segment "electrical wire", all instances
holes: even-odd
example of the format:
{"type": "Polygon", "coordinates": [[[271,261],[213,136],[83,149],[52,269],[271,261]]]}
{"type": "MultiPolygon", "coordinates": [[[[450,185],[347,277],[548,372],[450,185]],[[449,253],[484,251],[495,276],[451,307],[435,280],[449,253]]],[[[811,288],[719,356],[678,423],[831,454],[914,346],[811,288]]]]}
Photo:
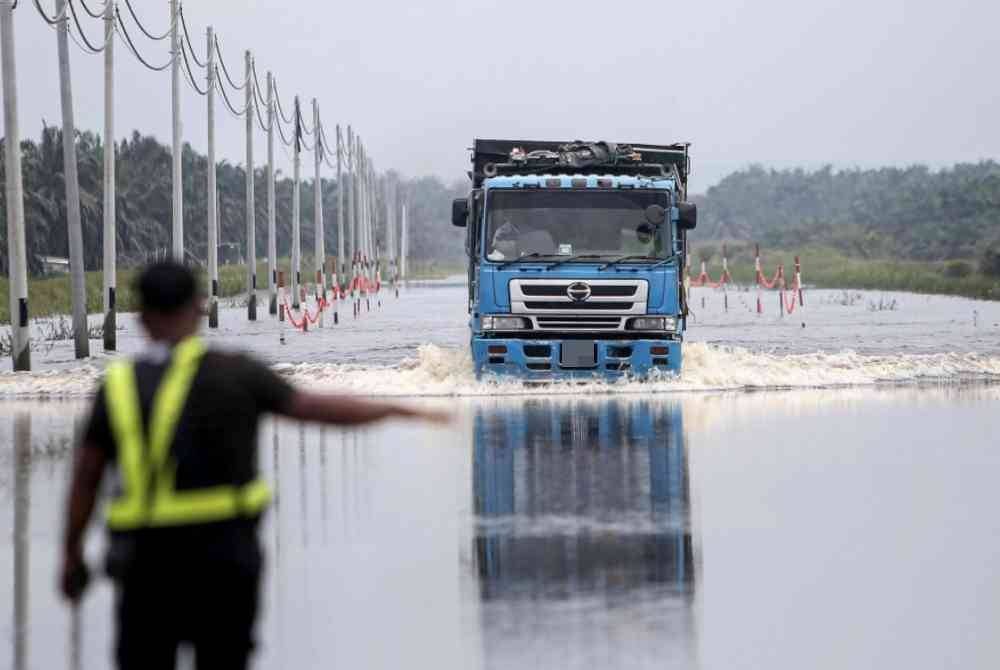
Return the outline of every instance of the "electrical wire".
{"type": "Polygon", "coordinates": [[[262,132],[266,133],[270,133],[270,124],[265,125],[263,119],[263,115],[259,113],[260,110],[259,105],[257,107],[258,113],[254,115],[260,128],[262,132]]]}
{"type": "Polygon", "coordinates": [[[230,100],[223,84],[222,84],[218,75],[219,73],[218,67],[216,67],[216,75],[215,79],[217,83],[217,89],[221,92],[226,105],[234,116],[241,117],[247,112],[247,105],[244,105],[243,109],[239,111],[235,108],[230,100]]]}
{"type": "Polygon", "coordinates": [[[64,5],[62,10],[54,17],[49,17],[45,12],[41,5],[39,0],[34,0],[34,4],[37,10],[45,22],[51,26],[55,26],[67,19],[67,12],[69,7],[68,3],[64,5]]]}
{"type": "MultiPolygon", "coordinates": [[[[144,35],[148,38],[154,41],[161,41],[170,36],[176,26],[177,19],[176,15],[172,17],[171,24],[168,29],[164,34],[158,36],[151,33],[145,28],[133,9],[130,0],[125,0],[125,4],[134,21],[144,35]]],[[[116,7],[116,13],[118,11],[116,7]]]]}
{"type": "Polygon", "coordinates": [[[301,135],[299,139],[300,145],[300,151],[303,150],[309,153],[313,152],[315,147],[315,142],[311,146],[301,135]]]}
{"type": "Polygon", "coordinates": [[[92,53],[96,54],[102,52],[107,45],[107,41],[106,39],[105,44],[99,47],[94,46],[87,37],[81,25],[72,0],[67,0],[66,5],[69,9],[80,37],[92,53]]]}
{"type": "Polygon", "coordinates": [[[197,57],[195,49],[193,47],[183,10],[183,5],[179,9],[179,15],[184,36],[192,59],[200,68],[207,68],[207,63],[202,61],[197,57]]]}
{"type": "Polygon", "coordinates": [[[320,133],[319,138],[321,142],[322,158],[325,164],[331,169],[336,170],[337,168],[335,164],[330,161],[329,143],[325,135],[325,127],[320,123],[320,133]]]}
{"type": "Polygon", "coordinates": [[[277,82],[272,80],[273,92],[280,118],[287,124],[291,125],[293,122],[293,118],[288,117],[283,110],[281,103],[281,97],[278,91],[277,82]]]}
{"type": "Polygon", "coordinates": [[[96,12],[92,11],[88,6],[85,0],[80,0],[81,5],[88,15],[96,19],[103,18],[108,2],[111,2],[111,0],[106,0],[103,7],[101,11],[96,12]]]}
{"type": "MultiPolygon", "coordinates": [[[[327,155],[329,154],[330,144],[331,144],[325,134],[325,127],[321,122],[320,127],[320,134],[322,141],[322,143],[325,149],[324,154],[324,160],[328,160],[327,155]]],[[[339,154],[340,150],[338,146],[333,154],[339,154]]]]}
{"type": "Polygon", "coordinates": [[[208,94],[208,86],[204,90],[198,85],[190,64],[188,57],[188,48],[187,50],[182,42],[180,48],[185,66],[185,70],[188,76],[189,83],[199,95],[204,96],[208,94]]]}
{"type": "Polygon", "coordinates": [[[278,120],[279,122],[275,124],[279,134],[282,144],[287,147],[292,147],[292,141],[285,137],[283,126],[279,118],[278,120]]]}
{"type": "Polygon", "coordinates": [[[214,43],[215,49],[224,74],[230,85],[237,91],[242,90],[247,84],[246,80],[242,85],[237,85],[231,76],[225,63],[225,60],[222,55],[218,38],[215,36],[214,43]]]}
{"type": "Polygon", "coordinates": [[[135,46],[126,28],[118,8],[116,7],[115,12],[120,30],[125,39],[127,44],[132,52],[142,64],[152,71],[161,72],[165,70],[173,64],[176,57],[174,53],[165,65],[158,67],[151,64],[143,58],[135,46]]]}
{"type": "Polygon", "coordinates": [[[304,118],[301,113],[301,108],[298,108],[296,112],[298,116],[299,124],[300,129],[308,136],[311,136],[316,129],[309,130],[307,126],[304,118]]]}
{"type": "Polygon", "coordinates": [[[269,103],[265,99],[261,89],[259,79],[257,74],[254,59],[251,62],[251,69],[254,86],[254,90],[259,106],[267,108],[269,103]]]}

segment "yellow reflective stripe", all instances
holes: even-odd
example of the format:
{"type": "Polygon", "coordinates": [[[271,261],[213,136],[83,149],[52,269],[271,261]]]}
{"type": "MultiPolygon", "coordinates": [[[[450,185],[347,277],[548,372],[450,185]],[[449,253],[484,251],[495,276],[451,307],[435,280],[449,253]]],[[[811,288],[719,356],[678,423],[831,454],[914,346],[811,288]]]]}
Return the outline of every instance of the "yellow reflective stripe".
{"type": "Polygon", "coordinates": [[[116,445],[118,465],[124,492],[107,508],[108,523],[115,525],[140,523],[143,512],[143,494],[145,487],[143,463],[143,440],[140,404],[133,366],[125,361],[110,364],[106,372],[105,390],[105,400],[116,445]]]}
{"type": "Polygon", "coordinates": [[[227,520],[238,517],[255,515],[261,512],[270,500],[270,492],[266,483],[260,479],[241,487],[227,486],[208,487],[187,491],[176,491],[155,499],[149,522],[149,526],[166,526],[227,520]]]}
{"type": "Polygon", "coordinates": [[[171,362],[154,396],[151,416],[149,449],[145,450],[140,403],[133,365],[122,362],[109,365],[106,384],[108,412],[112,423],[125,490],[122,496],[107,507],[107,523],[113,530],[129,530],[144,527],[179,525],[212,522],[259,514],[270,501],[270,490],[262,479],[240,486],[225,485],[180,491],[174,490],[176,465],[169,455],[179,420],[206,347],[200,338],[191,337],[175,346],[171,362]],[[157,484],[155,492],[146,490],[155,471],[157,484]]]}
{"type": "MultiPolygon", "coordinates": [[[[175,348],[172,362],[166,372],[155,394],[152,406],[150,432],[150,442],[152,463],[155,468],[161,469],[167,461],[176,426],[183,409],[201,357],[205,350],[205,346],[201,338],[191,337],[178,344],[175,348]]],[[[173,488],[173,468],[169,468],[169,488],[173,488]]]]}

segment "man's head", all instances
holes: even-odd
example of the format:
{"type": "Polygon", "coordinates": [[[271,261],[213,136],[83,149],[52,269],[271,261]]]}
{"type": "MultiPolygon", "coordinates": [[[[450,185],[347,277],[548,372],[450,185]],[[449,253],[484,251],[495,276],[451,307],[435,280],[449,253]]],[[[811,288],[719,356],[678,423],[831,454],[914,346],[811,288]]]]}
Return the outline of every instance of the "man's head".
{"type": "Polygon", "coordinates": [[[162,261],[147,266],[138,277],[135,287],[139,297],[141,322],[153,340],[174,344],[198,332],[202,314],[202,300],[194,273],[183,265],[174,261],[162,261]]]}

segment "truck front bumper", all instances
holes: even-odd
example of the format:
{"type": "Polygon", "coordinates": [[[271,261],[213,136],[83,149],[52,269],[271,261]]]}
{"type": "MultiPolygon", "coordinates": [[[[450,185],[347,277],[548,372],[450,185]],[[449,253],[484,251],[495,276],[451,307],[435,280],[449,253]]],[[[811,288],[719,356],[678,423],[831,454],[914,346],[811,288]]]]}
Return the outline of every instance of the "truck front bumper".
{"type": "Polygon", "coordinates": [[[518,339],[473,337],[471,343],[474,365],[477,378],[493,375],[532,381],[615,379],[625,376],[642,379],[654,374],[679,374],[681,369],[681,342],[674,340],[637,339],[633,340],[593,340],[595,351],[594,365],[586,367],[564,366],[562,360],[562,339],[518,339]]]}

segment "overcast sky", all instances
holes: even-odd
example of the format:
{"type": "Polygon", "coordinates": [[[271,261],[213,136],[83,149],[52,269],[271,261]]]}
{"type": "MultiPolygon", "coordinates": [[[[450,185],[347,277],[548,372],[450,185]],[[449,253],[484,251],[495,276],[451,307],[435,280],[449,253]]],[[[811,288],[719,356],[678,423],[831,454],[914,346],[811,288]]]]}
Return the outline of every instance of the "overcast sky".
{"type": "MultiPolygon", "coordinates": [[[[288,109],[293,94],[319,99],[326,126],[350,122],[361,132],[379,168],[396,168],[408,175],[436,174],[449,180],[461,178],[468,166],[467,148],[475,136],[656,142],[692,141],[694,191],[702,190],[730,171],[753,162],[777,166],[865,166],[925,162],[937,166],[1000,155],[999,4],[984,1],[866,0],[784,0],[676,2],[425,0],[403,3],[369,1],[355,3],[282,0],[189,0],[184,11],[198,48],[203,50],[205,26],[215,26],[233,76],[242,77],[244,49],[253,50],[260,76],[273,69],[288,109]]],[[[36,138],[43,118],[52,125],[60,122],[55,33],[44,24],[28,0],[22,0],[15,14],[21,135],[36,138]]],[[[145,71],[121,45],[117,47],[117,137],[137,129],[170,142],[170,74],[145,71]]],[[[77,127],[102,129],[102,57],[84,54],[71,45],[77,127]]],[[[244,162],[244,124],[225,114],[220,100],[217,127],[220,159],[244,162]]],[[[204,151],[206,132],[204,100],[183,86],[184,139],[204,151]]],[[[164,31],[169,21],[167,0],[133,0],[133,5],[153,31],[164,31]]],[[[166,62],[168,42],[153,43],[136,34],[133,38],[150,61],[166,62]]],[[[94,40],[101,36],[101,23],[82,16],[94,40]]],[[[264,159],[264,137],[257,134],[256,161],[264,159]]],[[[281,155],[281,168],[289,170],[288,156],[281,155]]],[[[53,13],[55,0],[41,0],[53,13]]]]}

